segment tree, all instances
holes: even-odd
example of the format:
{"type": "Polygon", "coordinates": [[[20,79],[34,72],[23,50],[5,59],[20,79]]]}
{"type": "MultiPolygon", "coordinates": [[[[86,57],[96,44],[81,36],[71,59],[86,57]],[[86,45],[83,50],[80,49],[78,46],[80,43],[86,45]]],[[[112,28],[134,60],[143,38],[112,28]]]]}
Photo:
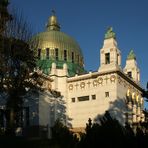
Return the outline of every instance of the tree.
{"type": "Polygon", "coordinates": [[[112,118],[108,112],[106,112],[104,116],[99,119],[101,120],[97,123],[90,124],[90,119],[88,125],[86,128],[86,134],[84,134],[81,141],[80,142],[80,147],[100,147],[98,146],[103,145],[105,147],[118,147],[124,146],[125,138],[125,131],[124,127],[121,126],[117,120],[112,118]],[[90,125],[92,126],[89,126],[90,125]]]}
{"type": "Polygon", "coordinates": [[[9,19],[10,21],[12,17],[11,16],[8,12],[7,7],[9,4],[8,0],[0,0],[0,36],[2,34],[5,29],[6,23],[9,19]]]}
{"type": "Polygon", "coordinates": [[[77,137],[74,135],[73,134],[68,128],[69,127],[64,126],[58,119],[55,123],[55,124],[52,128],[52,136],[53,144],[58,147],[63,148],[75,148],[78,141],[77,137]]]}
{"type": "Polygon", "coordinates": [[[103,117],[100,117],[100,119],[98,123],[93,123],[92,125],[90,118],[88,121],[86,128],[86,133],[83,134],[80,141],[78,145],[79,148],[84,147],[102,147],[100,146],[107,147],[116,148],[121,147],[125,148],[126,147],[137,147],[135,148],[145,147],[147,146],[148,134],[147,132],[143,130],[143,129],[147,128],[145,122],[143,126],[143,123],[142,123],[137,126],[136,131],[136,133],[130,125],[126,123],[125,127],[121,125],[120,124],[117,120],[112,118],[108,112],[107,111],[103,117]]]}
{"type": "Polygon", "coordinates": [[[32,36],[32,34],[27,23],[20,12],[14,13],[10,15],[7,9],[8,4],[9,4],[7,0],[3,0],[1,1],[0,2],[0,13],[1,15],[0,20],[1,24],[0,29],[0,46],[1,44],[0,51],[0,93],[5,93],[6,98],[6,103],[5,107],[6,111],[5,113],[7,121],[7,128],[9,132],[8,133],[14,133],[16,127],[21,126],[22,122],[21,116],[22,114],[23,102],[23,98],[25,94],[26,94],[28,89],[39,88],[40,88],[38,81],[40,79],[38,73],[33,71],[36,66],[36,62],[35,51],[30,48],[30,40],[32,36]]]}

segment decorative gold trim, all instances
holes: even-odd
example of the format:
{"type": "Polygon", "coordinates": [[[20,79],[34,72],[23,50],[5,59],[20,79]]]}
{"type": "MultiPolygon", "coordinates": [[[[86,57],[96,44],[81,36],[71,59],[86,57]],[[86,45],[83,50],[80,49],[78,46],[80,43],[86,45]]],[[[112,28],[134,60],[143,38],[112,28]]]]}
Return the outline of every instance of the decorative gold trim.
{"type": "Polygon", "coordinates": [[[118,76],[118,80],[119,84],[122,83],[122,80],[120,76],[118,76]]]}
{"type": "Polygon", "coordinates": [[[115,75],[111,75],[110,80],[111,82],[115,82],[116,78],[116,76],[115,75]]]}
{"type": "Polygon", "coordinates": [[[78,88],[79,84],[76,83],[75,85],[76,89],[78,88]]]}
{"type": "Polygon", "coordinates": [[[107,83],[109,78],[107,76],[103,79],[106,81],[106,85],[107,83]]]}
{"type": "Polygon", "coordinates": [[[85,82],[81,82],[80,85],[81,88],[85,88],[85,82]]]}
{"type": "Polygon", "coordinates": [[[103,82],[103,78],[101,77],[99,78],[98,79],[98,84],[102,84],[103,82]]]}
{"type": "Polygon", "coordinates": [[[91,83],[90,81],[89,81],[87,82],[88,86],[89,88],[91,83]]]}
{"type": "Polygon", "coordinates": [[[73,90],[73,85],[71,83],[69,86],[69,90],[73,90]]]}
{"type": "Polygon", "coordinates": [[[98,81],[96,80],[93,81],[93,86],[96,87],[98,83],[98,81]]]}

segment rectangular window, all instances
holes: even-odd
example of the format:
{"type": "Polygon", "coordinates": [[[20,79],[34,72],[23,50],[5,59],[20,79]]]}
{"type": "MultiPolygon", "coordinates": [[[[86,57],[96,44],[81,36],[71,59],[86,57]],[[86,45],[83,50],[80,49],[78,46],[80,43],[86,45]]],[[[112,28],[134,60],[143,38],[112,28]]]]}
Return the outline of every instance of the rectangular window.
{"type": "Polygon", "coordinates": [[[79,64],[79,55],[77,55],[77,58],[79,64]]]}
{"type": "Polygon", "coordinates": [[[64,61],[67,61],[67,50],[64,50],[64,61]]]}
{"type": "Polygon", "coordinates": [[[131,78],[132,78],[132,72],[130,71],[126,73],[128,74],[127,75],[131,78]]]}
{"type": "Polygon", "coordinates": [[[75,102],[75,98],[71,98],[71,101],[74,102],[75,102]]]}
{"type": "Polygon", "coordinates": [[[58,48],[55,48],[55,59],[58,60],[58,48]]]}
{"type": "Polygon", "coordinates": [[[127,72],[127,74],[131,79],[132,77],[132,72],[127,72]]]}
{"type": "Polygon", "coordinates": [[[38,58],[41,59],[41,49],[38,49],[38,58]]]}
{"type": "Polygon", "coordinates": [[[105,64],[110,64],[110,53],[106,53],[105,56],[105,64]]]}
{"type": "Polygon", "coordinates": [[[89,96],[81,96],[83,97],[78,97],[78,101],[88,101],[89,100],[89,96]]]}
{"type": "Polygon", "coordinates": [[[105,92],[105,96],[106,98],[109,97],[109,92],[105,92]]]}
{"type": "Polygon", "coordinates": [[[92,95],[92,100],[96,100],[96,95],[92,95]]]}
{"type": "Polygon", "coordinates": [[[74,63],[74,52],[72,52],[72,63],[74,63]]]}
{"type": "Polygon", "coordinates": [[[117,66],[119,63],[119,55],[117,53],[117,66]]]}
{"type": "Polygon", "coordinates": [[[49,59],[49,48],[46,48],[46,59],[49,59]]]}

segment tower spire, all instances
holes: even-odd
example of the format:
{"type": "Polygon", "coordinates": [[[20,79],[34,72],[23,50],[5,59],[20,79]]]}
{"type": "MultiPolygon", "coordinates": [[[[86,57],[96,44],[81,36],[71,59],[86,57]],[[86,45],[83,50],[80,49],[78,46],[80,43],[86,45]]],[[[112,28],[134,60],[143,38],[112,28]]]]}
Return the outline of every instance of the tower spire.
{"type": "Polygon", "coordinates": [[[131,48],[130,52],[127,57],[126,64],[124,70],[125,74],[126,74],[131,78],[138,83],[140,82],[140,71],[137,65],[136,56],[133,50],[131,48]]]}
{"type": "Polygon", "coordinates": [[[47,26],[46,27],[48,31],[55,30],[56,31],[60,31],[60,26],[57,19],[55,10],[52,9],[51,11],[51,15],[48,20],[47,26]]]}

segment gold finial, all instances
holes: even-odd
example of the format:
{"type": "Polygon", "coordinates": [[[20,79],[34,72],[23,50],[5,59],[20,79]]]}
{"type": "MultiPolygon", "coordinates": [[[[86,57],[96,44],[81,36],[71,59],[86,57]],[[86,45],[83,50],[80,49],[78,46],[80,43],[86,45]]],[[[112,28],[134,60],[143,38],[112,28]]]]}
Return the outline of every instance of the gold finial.
{"type": "Polygon", "coordinates": [[[52,9],[51,12],[52,14],[49,19],[46,27],[47,27],[47,31],[55,30],[56,31],[60,31],[60,26],[57,20],[57,18],[55,14],[55,10],[52,9]]]}

